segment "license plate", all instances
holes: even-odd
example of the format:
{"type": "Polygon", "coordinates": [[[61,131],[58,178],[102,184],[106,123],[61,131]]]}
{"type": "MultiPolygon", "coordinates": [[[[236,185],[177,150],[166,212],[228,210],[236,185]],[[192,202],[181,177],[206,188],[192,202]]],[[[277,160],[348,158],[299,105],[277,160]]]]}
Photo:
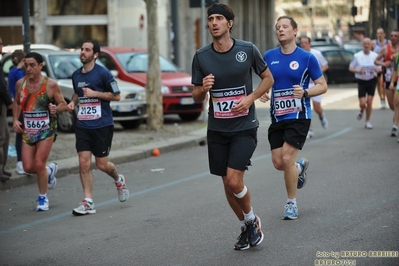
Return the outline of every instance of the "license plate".
{"type": "Polygon", "coordinates": [[[194,100],[191,98],[181,98],[180,104],[181,103],[183,105],[189,105],[194,104],[194,100]]]}
{"type": "Polygon", "coordinates": [[[115,108],[115,111],[120,112],[130,112],[134,110],[135,109],[133,105],[125,105],[119,106],[118,104],[115,108]]]}

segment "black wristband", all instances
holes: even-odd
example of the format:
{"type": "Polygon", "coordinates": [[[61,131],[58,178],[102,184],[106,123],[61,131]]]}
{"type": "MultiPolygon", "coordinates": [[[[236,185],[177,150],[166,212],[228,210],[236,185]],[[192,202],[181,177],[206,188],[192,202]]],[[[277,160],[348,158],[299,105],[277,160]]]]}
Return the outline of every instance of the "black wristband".
{"type": "Polygon", "coordinates": [[[307,98],[308,97],[308,93],[306,89],[305,88],[303,95],[303,97],[307,98]]]}

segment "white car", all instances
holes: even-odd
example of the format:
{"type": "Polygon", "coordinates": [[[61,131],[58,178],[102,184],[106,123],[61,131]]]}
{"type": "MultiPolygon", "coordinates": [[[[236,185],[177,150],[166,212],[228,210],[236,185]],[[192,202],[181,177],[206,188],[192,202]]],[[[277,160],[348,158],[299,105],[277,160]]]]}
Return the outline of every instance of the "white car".
{"type": "MultiPolygon", "coordinates": [[[[33,50],[47,50],[58,51],[62,51],[63,49],[57,46],[50,44],[30,44],[30,49],[33,50]]],[[[17,45],[11,45],[3,46],[2,52],[5,53],[13,53],[14,51],[19,49],[24,50],[24,46],[21,44],[17,45]]]]}
{"type": "MultiPolygon", "coordinates": [[[[146,97],[145,88],[141,86],[115,78],[121,93],[121,97],[120,101],[111,101],[110,105],[112,110],[114,121],[120,123],[126,129],[134,129],[140,126],[147,116],[146,107],[146,97]]],[[[35,50],[42,55],[44,62],[42,73],[57,81],[61,89],[63,95],[67,103],[69,103],[74,93],[71,77],[73,72],[82,66],[78,53],[74,52],[63,51],[35,50]]],[[[58,130],[65,132],[74,132],[76,124],[76,113],[64,112],[58,115],[58,130]]],[[[7,77],[10,69],[12,67],[11,54],[3,54],[2,63],[5,76],[7,77]]],[[[97,60],[98,64],[103,66],[101,62],[97,60]]]]}

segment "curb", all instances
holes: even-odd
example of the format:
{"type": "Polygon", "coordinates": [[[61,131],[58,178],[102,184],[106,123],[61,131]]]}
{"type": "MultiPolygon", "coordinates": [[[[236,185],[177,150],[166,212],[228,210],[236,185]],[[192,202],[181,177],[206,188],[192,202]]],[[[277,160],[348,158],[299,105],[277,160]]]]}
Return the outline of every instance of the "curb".
{"type": "MultiPolygon", "coordinates": [[[[192,147],[206,145],[206,130],[208,129],[204,128],[199,130],[191,132],[185,135],[167,139],[155,141],[137,146],[133,146],[126,149],[111,151],[108,159],[115,164],[120,164],[139,160],[152,157],[152,150],[157,147],[161,153],[165,153],[192,147]]],[[[78,155],[70,158],[56,160],[59,167],[57,173],[57,178],[65,177],[71,174],[78,174],[79,172],[78,155]]],[[[8,181],[4,182],[0,182],[0,191],[7,190],[27,185],[36,184],[36,175],[27,176],[25,175],[18,175],[17,177],[13,177],[8,181]]],[[[92,163],[92,169],[96,168],[93,156],[92,163]]]]}

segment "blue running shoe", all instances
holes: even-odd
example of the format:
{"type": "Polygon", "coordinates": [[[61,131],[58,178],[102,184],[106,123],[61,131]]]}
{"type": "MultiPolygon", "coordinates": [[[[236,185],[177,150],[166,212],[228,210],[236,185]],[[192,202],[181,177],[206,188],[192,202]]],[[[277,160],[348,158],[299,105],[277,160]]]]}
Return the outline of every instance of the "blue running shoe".
{"type": "Polygon", "coordinates": [[[38,204],[37,205],[36,211],[45,211],[49,210],[49,201],[47,197],[45,196],[39,196],[37,200],[38,204]]]}
{"type": "Polygon", "coordinates": [[[48,177],[48,189],[53,189],[56,185],[57,181],[55,176],[58,170],[58,164],[56,162],[52,162],[47,165],[50,169],[51,172],[48,177]]]}
{"type": "Polygon", "coordinates": [[[298,209],[296,205],[291,201],[290,201],[286,203],[285,208],[284,216],[281,218],[284,220],[294,220],[298,218],[298,209]]]}
{"type": "Polygon", "coordinates": [[[300,189],[306,184],[306,171],[309,165],[309,160],[305,158],[301,158],[297,163],[301,165],[302,169],[298,176],[298,181],[297,188],[300,189]]]}

